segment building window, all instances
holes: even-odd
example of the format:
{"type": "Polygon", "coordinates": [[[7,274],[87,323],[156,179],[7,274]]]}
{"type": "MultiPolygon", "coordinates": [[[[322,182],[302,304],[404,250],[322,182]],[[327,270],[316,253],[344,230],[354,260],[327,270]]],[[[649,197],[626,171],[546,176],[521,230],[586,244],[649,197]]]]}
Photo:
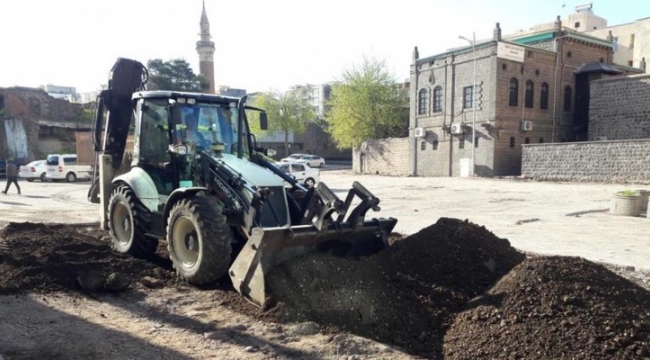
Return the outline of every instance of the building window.
{"type": "Polygon", "coordinates": [[[442,88],[441,86],[437,86],[434,90],[433,95],[433,112],[441,112],[442,110],[442,88]]]}
{"type": "Polygon", "coordinates": [[[509,146],[510,148],[514,148],[515,144],[515,137],[510,137],[510,141],[509,146]]]}
{"type": "Polygon", "coordinates": [[[546,110],[548,109],[549,89],[549,85],[545,82],[541,84],[540,99],[540,108],[546,110]]]}
{"type": "Polygon", "coordinates": [[[633,60],[629,60],[628,62],[628,66],[631,67],[633,67],[633,60]]]}
{"type": "Polygon", "coordinates": [[[539,138],[539,143],[541,143],[539,144],[544,143],[544,138],[539,138]]]}
{"type": "Polygon", "coordinates": [[[631,34],[630,37],[630,41],[629,48],[632,49],[634,48],[635,38],[635,34],[631,34]]]}
{"type": "Polygon", "coordinates": [[[509,106],[518,106],[518,80],[515,78],[511,78],[509,84],[509,106]]]}
{"type": "Polygon", "coordinates": [[[507,70],[507,65],[508,64],[504,63],[502,65],[502,70],[505,70],[503,71],[507,70]]]}
{"type": "Polygon", "coordinates": [[[461,136],[460,138],[459,136],[459,149],[464,149],[465,147],[465,136],[461,136]]]}
{"type": "Polygon", "coordinates": [[[525,107],[528,108],[533,108],[534,92],[534,84],[532,80],[528,80],[526,83],[525,98],[525,107]]]}
{"type": "Polygon", "coordinates": [[[421,151],[427,150],[426,149],[426,143],[427,142],[423,141],[421,143],[421,151]]]}
{"type": "Polygon", "coordinates": [[[477,148],[478,148],[479,143],[479,139],[480,138],[476,137],[474,139],[474,147],[477,148]]]}
{"type": "Polygon", "coordinates": [[[530,139],[531,138],[527,137],[525,139],[525,144],[529,144],[530,143],[530,139]]]}
{"type": "Polygon", "coordinates": [[[436,140],[434,140],[432,144],[432,150],[437,150],[438,148],[438,141],[436,140]]]}
{"type": "Polygon", "coordinates": [[[580,22],[575,22],[574,26],[577,30],[580,26],[580,22]]]}
{"type": "Polygon", "coordinates": [[[568,51],[566,55],[568,55],[566,56],[570,58],[572,56],[572,52],[570,51],[568,51]]]}
{"type": "Polygon", "coordinates": [[[572,90],[570,86],[566,86],[564,90],[564,111],[566,112],[570,112],[571,110],[572,90]]]}
{"type": "Polygon", "coordinates": [[[468,108],[472,108],[473,106],[473,86],[463,87],[463,108],[467,109],[468,108]]]}
{"type": "Polygon", "coordinates": [[[427,110],[427,89],[422,89],[419,91],[418,102],[418,114],[421,115],[426,114],[427,110]]]}

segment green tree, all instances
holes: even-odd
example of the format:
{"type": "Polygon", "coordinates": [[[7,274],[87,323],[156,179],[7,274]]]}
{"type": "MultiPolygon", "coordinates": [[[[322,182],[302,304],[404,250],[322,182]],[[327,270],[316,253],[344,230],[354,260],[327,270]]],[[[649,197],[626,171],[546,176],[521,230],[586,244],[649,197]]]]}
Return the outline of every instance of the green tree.
{"type": "Polygon", "coordinates": [[[408,126],[408,102],[406,90],[400,89],[395,78],[387,69],[384,61],[373,59],[365,58],[360,65],[354,65],[342,74],[342,78],[333,84],[329,104],[329,109],[325,119],[328,124],[328,131],[339,149],[347,149],[357,147],[364,141],[371,138],[376,139],[399,136],[404,136],[405,130],[408,126]]]}
{"type": "Polygon", "coordinates": [[[307,86],[300,86],[284,93],[270,91],[257,94],[253,97],[253,105],[266,111],[268,116],[268,130],[262,131],[259,126],[258,116],[252,112],[247,113],[249,120],[249,124],[251,131],[259,136],[282,134],[284,135],[284,140],[285,156],[289,155],[289,134],[299,134],[305,131],[307,123],[313,121],[316,116],[312,105],[309,98],[311,91],[311,87],[307,86]]]}
{"type": "Polygon", "coordinates": [[[147,62],[147,67],[149,74],[149,79],[147,85],[147,90],[171,90],[178,91],[201,92],[209,88],[208,82],[201,76],[194,73],[190,67],[189,63],[183,59],[173,59],[169,61],[164,61],[160,59],[152,59],[147,62]]]}

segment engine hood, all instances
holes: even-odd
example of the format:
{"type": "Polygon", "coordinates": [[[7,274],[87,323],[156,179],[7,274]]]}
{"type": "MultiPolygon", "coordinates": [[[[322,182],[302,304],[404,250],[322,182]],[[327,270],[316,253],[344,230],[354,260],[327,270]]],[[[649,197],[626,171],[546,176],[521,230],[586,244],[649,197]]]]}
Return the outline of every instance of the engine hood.
{"type": "Polygon", "coordinates": [[[229,154],[223,154],[221,158],[217,159],[223,161],[227,164],[235,171],[241,174],[244,179],[251,185],[261,187],[283,187],[284,185],[282,179],[269,170],[251,162],[246,159],[239,158],[235,155],[229,154]]]}

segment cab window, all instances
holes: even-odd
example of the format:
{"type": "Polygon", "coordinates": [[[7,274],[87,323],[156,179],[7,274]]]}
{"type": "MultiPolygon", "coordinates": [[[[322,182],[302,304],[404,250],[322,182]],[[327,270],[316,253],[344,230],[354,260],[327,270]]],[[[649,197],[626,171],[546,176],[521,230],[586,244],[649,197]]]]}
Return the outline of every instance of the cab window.
{"type": "Polygon", "coordinates": [[[294,171],[305,171],[305,170],[304,166],[299,164],[295,164],[294,166],[293,164],[294,171]]]}

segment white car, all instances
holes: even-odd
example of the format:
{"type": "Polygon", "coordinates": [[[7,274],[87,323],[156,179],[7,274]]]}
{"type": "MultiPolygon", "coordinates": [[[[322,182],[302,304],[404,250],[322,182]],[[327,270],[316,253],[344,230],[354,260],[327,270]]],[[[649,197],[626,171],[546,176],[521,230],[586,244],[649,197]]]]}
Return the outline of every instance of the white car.
{"type": "Polygon", "coordinates": [[[291,155],[285,158],[283,158],[279,161],[284,162],[294,162],[302,158],[302,157],[308,155],[306,154],[291,154],[291,155]]]}
{"type": "Polygon", "coordinates": [[[47,166],[47,173],[46,178],[54,181],[61,180],[65,180],[72,183],[78,179],[83,179],[88,180],[92,179],[92,173],[93,171],[92,166],[86,165],[81,165],[77,164],[77,158],[76,154],[49,154],[46,162],[47,166]]]}
{"type": "Polygon", "coordinates": [[[320,180],[320,170],[311,168],[311,167],[305,164],[289,163],[276,163],[276,166],[282,170],[295,178],[298,182],[303,184],[307,187],[312,187],[316,185],[320,180]]]}
{"type": "Polygon", "coordinates": [[[43,182],[47,181],[46,175],[47,169],[46,160],[38,160],[30,162],[26,165],[20,166],[19,171],[19,177],[25,179],[29,182],[39,179],[43,182]]]}
{"type": "Polygon", "coordinates": [[[324,168],[325,164],[325,159],[319,156],[315,155],[304,155],[298,160],[294,162],[298,163],[307,164],[312,167],[324,168]]]}

